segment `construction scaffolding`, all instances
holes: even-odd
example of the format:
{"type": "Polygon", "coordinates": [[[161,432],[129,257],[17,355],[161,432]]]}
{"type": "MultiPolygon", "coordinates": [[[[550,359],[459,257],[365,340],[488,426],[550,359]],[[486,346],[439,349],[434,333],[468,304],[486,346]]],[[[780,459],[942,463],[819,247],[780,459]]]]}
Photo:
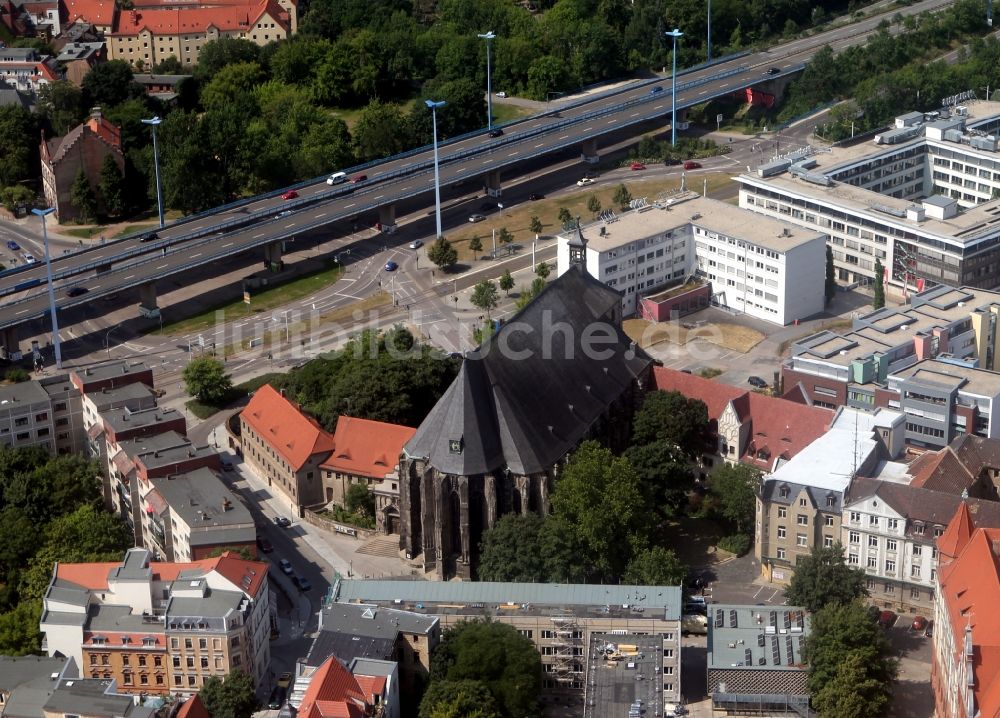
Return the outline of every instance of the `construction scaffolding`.
{"type": "Polygon", "coordinates": [[[582,680],[582,666],[585,659],[583,641],[584,632],[574,617],[551,617],[554,628],[554,636],[551,646],[553,650],[553,678],[560,683],[569,683],[582,680]]]}

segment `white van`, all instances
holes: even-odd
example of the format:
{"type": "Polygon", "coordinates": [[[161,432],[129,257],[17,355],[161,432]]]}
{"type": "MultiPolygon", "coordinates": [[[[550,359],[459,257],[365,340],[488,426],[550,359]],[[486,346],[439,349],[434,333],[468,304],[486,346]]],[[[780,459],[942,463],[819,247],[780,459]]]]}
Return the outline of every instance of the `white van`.
{"type": "Polygon", "coordinates": [[[682,618],[681,626],[683,635],[693,634],[698,635],[707,635],[707,617],[699,614],[684,614],[682,618]]]}
{"type": "Polygon", "coordinates": [[[344,172],[336,172],[329,177],[326,182],[329,185],[333,185],[345,182],[347,178],[347,174],[344,172]]]}

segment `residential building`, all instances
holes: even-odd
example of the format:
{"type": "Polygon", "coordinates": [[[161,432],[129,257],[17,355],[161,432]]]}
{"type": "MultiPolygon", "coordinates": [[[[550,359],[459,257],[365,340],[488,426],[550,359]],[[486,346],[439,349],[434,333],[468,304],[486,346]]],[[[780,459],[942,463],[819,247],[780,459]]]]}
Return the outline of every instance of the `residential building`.
{"type": "Polygon", "coordinates": [[[143,86],[148,96],[164,102],[171,102],[177,98],[180,86],[184,83],[192,80],[193,76],[188,75],[134,74],[134,81],[143,86]]]}
{"type": "Polygon", "coordinates": [[[63,678],[77,678],[79,674],[78,667],[74,661],[64,656],[47,657],[30,655],[19,657],[0,656],[0,714],[6,718],[40,718],[43,706],[55,690],[63,678]]]}
{"type": "Polygon", "coordinates": [[[176,718],[210,718],[209,714],[203,703],[196,693],[186,700],[177,711],[176,718]]]}
{"type": "Polygon", "coordinates": [[[865,572],[870,599],[879,606],[897,611],[928,616],[933,612],[938,552],[937,541],[960,506],[965,505],[979,525],[1000,528],[1000,502],[966,499],[962,496],[895,482],[856,477],[845,495],[840,541],[845,548],[845,559],[848,564],[865,572]]]}
{"type": "Polygon", "coordinates": [[[718,604],[708,605],[707,664],[708,693],[712,701],[713,711],[723,711],[728,715],[760,714],[765,715],[808,715],[810,694],[807,686],[808,672],[803,650],[803,643],[810,633],[811,618],[803,608],[784,606],[757,606],[718,604]]]}
{"type": "Polygon", "coordinates": [[[218,557],[187,563],[152,563],[150,551],[130,548],[122,562],[56,565],[45,597],[40,625],[48,655],[62,654],[75,660],[87,676],[113,679],[127,692],[152,693],[194,693],[211,676],[223,677],[236,668],[247,672],[258,686],[266,680],[269,661],[270,602],[267,578],[268,563],[243,560],[228,552],[218,557]]]}
{"type": "Polygon", "coordinates": [[[78,86],[82,85],[83,79],[96,64],[106,61],[106,53],[104,41],[97,42],[73,42],[63,45],[56,59],[64,68],[67,80],[78,86]]]}
{"type": "Polygon", "coordinates": [[[40,718],[154,718],[156,712],[153,707],[139,704],[135,700],[135,696],[118,692],[117,682],[113,680],[91,679],[82,679],[62,680],[42,707],[40,718]]]}
{"type": "Polygon", "coordinates": [[[0,444],[15,447],[40,446],[53,454],[71,454],[81,452],[85,444],[80,397],[64,375],[0,386],[0,444]]]}
{"type": "Polygon", "coordinates": [[[136,381],[131,383],[89,391],[83,394],[82,404],[84,416],[84,422],[88,431],[92,426],[101,422],[101,414],[106,411],[114,409],[125,408],[133,412],[155,408],[157,404],[157,398],[153,389],[141,382],[136,381]]]}
{"type": "MultiPolygon", "coordinates": [[[[60,34],[61,30],[59,0],[19,0],[16,4],[11,1],[10,5],[17,7],[29,17],[30,32],[36,36],[48,40],[60,34]]],[[[0,18],[4,13],[0,12],[0,18]]]]}
{"type": "Polygon", "coordinates": [[[700,460],[704,467],[711,468],[719,458],[730,463],[745,463],[766,472],[774,471],[824,434],[835,415],[833,411],[779,397],[774,397],[664,367],[653,367],[654,386],[658,391],[677,391],[689,399],[702,401],[706,405],[712,438],[710,448],[700,460]]]}
{"type": "Polygon", "coordinates": [[[55,81],[62,79],[62,74],[54,57],[41,55],[33,48],[19,48],[2,46],[0,50],[0,82],[5,82],[8,87],[31,96],[35,96],[41,87],[55,81]]]}
{"type": "Polygon", "coordinates": [[[711,303],[781,325],[819,313],[824,306],[822,287],[826,235],[813,229],[808,231],[780,219],[761,219],[729,204],[684,192],[618,215],[605,213],[603,221],[587,227],[587,238],[581,228],[558,237],[557,264],[560,275],[570,267],[570,245],[583,243],[588,273],[621,292],[623,316],[639,315],[652,320],[668,320],[711,303]],[[688,288],[684,280],[694,274],[710,286],[692,296],[685,306],[677,305],[677,295],[688,288]],[[655,294],[665,287],[671,287],[667,293],[655,294]],[[667,301],[667,308],[653,306],[667,301]]]}
{"type": "Polygon", "coordinates": [[[376,499],[376,522],[381,533],[399,533],[399,514],[398,463],[403,447],[414,435],[416,430],[410,427],[340,415],[333,437],[333,450],[321,466],[326,501],[344,506],[348,487],[359,483],[367,486],[376,499]]]}
{"type": "Polygon", "coordinates": [[[110,33],[114,28],[118,15],[118,6],[114,0],[60,0],[63,8],[67,24],[71,25],[77,23],[91,25],[95,31],[103,35],[110,33]]]}
{"type": "Polygon", "coordinates": [[[957,436],[950,445],[937,451],[924,452],[910,464],[909,473],[912,477],[911,485],[936,491],[996,501],[1000,499],[998,492],[1000,485],[1000,441],[967,434],[957,436]]]}
{"type": "Polygon", "coordinates": [[[558,465],[586,438],[600,438],[613,448],[624,447],[630,432],[630,421],[642,392],[649,384],[652,359],[621,330],[621,294],[586,273],[582,253],[574,266],[562,274],[480,348],[467,353],[457,376],[404,448],[400,463],[401,549],[426,572],[443,579],[474,576],[481,536],[504,513],[548,512],[548,499],[558,465]],[[591,339],[600,334],[599,352],[591,339]],[[494,345],[518,351],[491,350],[494,345]]]}
{"type": "MultiPolygon", "coordinates": [[[[838,411],[825,434],[804,448],[794,457],[763,478],[756,501],[755,559],[760,563],[762,575],[769,581],[784,583],[790,580],[799,559],[809,554],[814,546],[832,546],[841,539],[844,495],[856,475],[873,475],[885,461],[899,457],[903,450],[903,415],[883,408],[873,413],[844,407],[838,411]]],[[[904,471],[895,471],[900,478],[904,471]]]]}
{"type": "Polygon", "coordinates": [[[296,684],[303,682],[306,688],[294,714],[303,718],[399,718],[401,711],[394,663],[367,659],[356,659],[345,666],[335,657],[329,657],[320,666],[305,673],[296,684]]]}
{"type": "Polygon", "coordinates": [[[462,621],[485,618],[510,625],[534,643],[540,653],[543,669],[543,698],[565,706],[567,700],[580,701],[593,671],[604,671],[604,665],[590,659],[588,650],[596,636],[603,634],[642,634],[656,641],[656,671],[646,675],[647,680],[656,685],[660,699],[666,702],[678,702],[681,694],[681,588],[677,586],[648,586],[466,582],[338,580],[332,589],[331,600],[336,604],[359,604],[406,611],[438,617],[442,632],[462,621]]]}
{"type": "Polygon", "coordinates": [[[103,117],[99,108],[94,108],[89,119],[71,130],[64,136],[45,141],[43,133],[40,149],[43,187],[47,204],[54,209],[59,222],[67,222],[77,218],[78,212],[71,200],[72,187],[79,173],[83,172],[95,193],[99,212],[104,210],[103,199],[99,192],[101,168],[106,157],[111,156],[121,172],[124,172],[124,158],[121,141],[120,129],[103,117]]]}
{"type": "Polygon", "coordinates": [[[1000,530],[976,527],[967,508],[962,504],[938,541],[939,554],[931,681],[935,700],[935,715],[941,718],[971,718],[1000,715],[1000,613],[996,609],[1000,596],[1000,575],[997,568],[1000,563],[1000,530]]]}
{"type": "Polygon", "coordinates": [[[325,504],[321,466],[334,448],[334,438],[314,419],[305,414],[292,402],[269,385],[264,385],[256,391],[247,406],[240,414],[240,440],[243,459],[258,476],[281,495],[289,509],[298,517],[304,508],[325,504]]]}
{"type": "Polygon", "coordinates": [[[85,395],[109,389],[113,389],[135,383],[143,383],[152,390],[154,386],[152,368],[143,362],[134,362],[127,360],[118,360],[94,366],[71,370],[70,379],[79,392],[85,395]]]}

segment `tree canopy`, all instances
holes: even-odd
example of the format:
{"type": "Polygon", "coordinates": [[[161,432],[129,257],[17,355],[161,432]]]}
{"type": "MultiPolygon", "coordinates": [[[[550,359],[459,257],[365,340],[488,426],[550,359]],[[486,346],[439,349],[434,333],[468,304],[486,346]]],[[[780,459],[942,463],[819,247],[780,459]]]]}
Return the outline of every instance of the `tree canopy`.
{"type": "Polygon", "coordinates": [[[543,518],[534,514],[523,515],[517,514],[509,514],[500,518],[490,530],[485,533],[480,553],[478,569],[478,579],[484,581],[539,583],[549,581],[540,547],[540,533],[544,522],[543,518]]]}
{"type": "Polygon", "coordinates": [[[813,613],[828,604],[845,604],[868,595],[865,572],[849,565],[844,560],[844,548],[839,542],[833,546],[827,547],[817,545],[813,547],[809,555],[800,557],[785,596],[789,604],[803,606],[813,613]]]}
{"type": "Polygon", "coordinates": [[[756,493],[760,480],[760,471],[745,464],[726,465],[718,468],[710,477],[710,489],[720,502],[720,514],[730,523],[737,533],[744,534],[752,533],[755,510],[756,493]]]}
{"type": "Polygon", "coordinates": [[[677,447],[688,456],[693,458],[705,451],[708,434],[709,422],[707,408],[703,402],[697,399],[689,399],[679,392],[673,391],[655,391],[645,394],[641,408],[634,417],[633,430],[633,444],[641,445],[663,440],[677,447]]]}
{"type": "Polygon", "coordinates": [[[260,705],[255,694],[253,682],[249,675],[238,669],[231,672],[223,678],[213,676],[206,679],[198,695],[211,718],[250,718],[260,705]]]}

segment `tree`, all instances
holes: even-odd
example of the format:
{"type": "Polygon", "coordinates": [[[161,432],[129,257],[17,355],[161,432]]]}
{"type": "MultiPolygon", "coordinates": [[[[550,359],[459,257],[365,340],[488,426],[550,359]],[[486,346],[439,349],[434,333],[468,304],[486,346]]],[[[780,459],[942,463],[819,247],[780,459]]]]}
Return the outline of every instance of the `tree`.
{"type": "Polygon", "coordinates": [[[710,485],[712,492],[719,498],[721,515],[730,522],[738,533],[748,534],[753,525],[756,492],[760,481],[760,472],[756,468],[742,464],[721,466],[710,476],[710,485]]]}
{"type": "Polygon", "coordinates": [[[485,280],[475,285],[470,301],[476,307],[486,312],[489,318],[491,314],[491,311],[497,307],[498,301],[497,285],[491,280],[485,280]]]}
{"type": "Polygon", "coordinates": [[[39,170],[37,145],[38,141],[38,131],[35,117],[26,109],[17,104],[0,107],[0,187],[9,186],[38,176],[39,170]]]}
{"type": "Polygon", "coordinates": [[[629,461],[640,480],[640,487],[651,506],[656,508],[664,518],[677,515],[687,500],[687,494],[694,488],[694,475],[687,457],[674,445],[668,441],[661,439],[645,444],[629,447],[623,455],[629,461]]]}
{"type": "Polygon", "coordinates": [[[546,285],[545,279],[537,276],[532,282],[528,290],[522,291],[514,303],[518,309],[522,309],[526,306],[545,289],[546,285]]]}
{"type": "Polygon", "coordinates": [[[860,600],[842,604],[830,604],[813,614],[810,635],[806,637],[804,656],[809,665],[808,685],[816,707],[823,715],[874,716],[884,715],[891,693],[891,683],[897,674],[897,663],[892,657],[892,648],[884,632],[870,616],[866,606],[860,600]],[[845,698],[836,694],[845,691],[851,694],[858,690],[861,696],[873,701],[872,705],[861,713],[840,713],[835,708],[857,706],[853,700],[844,704],[845,698]]]}
{"type": "Polygon", "coordinates": [[[406,128],[406,119],[397,105],[383,103],[375,97],[361,112],[352,133],[356,155],[361,162],[392,156],[399,153],[406,148],[407,133],[406,128]]]}
{"type": "Polygon", "coordinates": [[[145,89],[135,81],[131,68],[128,63],[122,60],[111,60],[94,65],[83,78],[81,87],[83,92],[84,107],[112,107],[120,104],[131,98],[140,98],[145,96],[145,89]]]}
{"type": "Polygon", "coordinates": [[[537,277],[544,280],[550,275],[551,269],[547,263],[543,261],[538,264],[535,269],[535,273],[537,277]]]}
{"type": "Polygon", "coordinates": [[[512,234],[506,227],[502,227],[498,233],[498,238],[501,244],[506,245],[512,243],[514,238],[512,234]]]}
{"type": "Polygon", "coordinates": [[[533,215],[530,220],[529,229],[531,232],[537,236],[539,234],[543,231],[543,225],[540,219],[537,215],[533,215]]]}
{"type": "Polygon", "coordinates": [[[831,247],[827,244],[826,253],[825,297],[826,303],[831,302],[836,293],[836,286],[834,262],[833,255],[831,247]]]}
{"type": "Polygon", "coordinates": [[[68,81],[62,80],[44,84],[38,90],[38,114],[47,120],[54,135],[61,136],[79,124],[84,115],[83,94],[80,88],[68,81]]]}
{"type": "Polygon", "coordinates": [[[370,492],[365,484],[355,483],[350,485],[346,493],[345,502],[347,510],[353,513],[373,518],[375,517],[375,511],[376,507],[375,496],[370,492]]]}
{"type": "Polygon", "coordinates": [[[478,253],[482,251],[483,247],[481,238],[477,235],[473,235],[473,237],[469,241],[469,248],[474,254],[474,259],[478,259],[478,253]]]}
{"type": "Polygon", "coordinates": [[[231,672],[223,679],[213,676],[206,679],[198,694],[208,713],[213,718],[251,718],[252,714],[258,709],[259,703],[256,697],[252,678],[241,670],[237,669],[231,672]]]}
{"type": "Polygon", "coordinates": [[[104,157],[100,173],[99,191],[104,202],[105,210],[109,216],[120,217],[125,211],[123,176],[113,155],[109,154],[104,157]]]}
{"type": "Polygon", "coordinates": [[[41,653],[41,634],[38,629],[42,606],[41,600],[23,600],[12,611],[0,615],[0,653],[9,656],[19,656],[41,653]]]}
{"type": "Polygon", "coordinates": [[[569,210],[565,207],[560,207],[558,213],[558,220],[560,225],[564,226],[572,221],[572,216],[569,210]]]}
{"type": "Polygon", "coordinates": [[[458,257],[457,250],[452,246],[451,242],[442,236],[437,238],[433,244],[428,248],[427,253],[428,258],[437,266],[446,271],[453,267],[457,263],[458,257]]]}
{"type": "Polygon", "coordinates": [[[182,375],[184,380],[187,393],[205,404],[216,406],[220,406],[230,398],[233,386],[231,378],[225,371],[224,364],[214,357],[200,357],[191,360],[185,368],[182,375]]]}
{"type": "Polygon", "coordinates": [[[544,558],[541,554],[540,533],[544,520],[536,514],[509,514],[502,517],[483,535],[477,577],[481,581],[542,583],[548,580],[544,570],[544,558]]]}
{"type": "Polygon", "coordinates": [[[613,197],[613,202],[623,210],[628,209],[633,197],[625,184],[620,184],[615,190],[613,197]]]}
{"type": "Polygon", "coordinates": [[[38,548],[40,536],[38,524],[24,511],[18,507],[7,505],[0,513],[0,574],[6,582],[10,582],[12,574],[30,558],[38,548]]]}
{"type": "Polygon", "coordinates": [[[462,680],[441,680],[432,682],[420,703],[419,718],[500,718],[493,695],[485,684],[478,680],[464,679],[462,680]]]}
{"type": "Polygon", "coordinates": [[[885,305],[884,276],[884,268],[879,258],[875,259],[875,269],[873,309],[882,309],[885,305]]]}
{"type": "Polygon", "coordinates": [[[845,564],[843,547],[839,542],[832,547],[814,546],[809,555],[799,558],[795,571],[786,594],[789,604],[803,606],[811,612],[816,612],[825,605],[850,603],[856,599],[868,595],[865,573],[861,570],[845,564]]]}
{"type": "Polygon", "coordinates": [[[259,61],[260,55],[260,47],[250,40],[230,37],[221,37],[218,39],[207,42],[202,48],[198,57],[197,76],[201,79],[206,81],[210,80],[223,68],[231,64],[240,63],[255,63],[259,61]]]}
{"type": "Polygon", "coordinates": [[[632,445],[643,445],[659,440],[664,440],[677,447],[688,456],[692,458],[699,456],[705,450],[709,430],[707,407],[701,400],[689,399],[679,392],[655,391],[646,394],[640,409],[636,412],[633,423],[632,445]]]}
{"type": "Polygon", "coordinates": [[[626,584],[656,586],[676,586],[682,584],[688,571],[687,567],[681,563],[674,551],[658,546],[645,549],[636,554],[628,564],[622,582],[626,584]]]}
{"type": "Polygon", "coordinates": [[[587,201],[587,210],[592,213],[596,217],[601,210],[602,206],[600,201],[596,195],[592,193],[587,201]]]}
{"type": "Polygon", "coordinates": [[[509,270],[510,269],[505,269],[499,280],[499,287],[505,292],[505,296],[509,296],[509,291],[515,286],[515,282],[509,270]]]}
{"type": "MultiPolygon", "coordinates": [[[[446,630],[432,656],[429,695],[437,695],[434,684],[439,681],[477,681],[484,685],[492,696],[499,715],[505,718],[517,718],[539,715],[537,700],[541,689],[542,673],[540,656],[532,641],[507,624],[483,621],[463,621],[446,630]]],[[[421,718],[425,716],[421,705],[421,718]]]]}
{"type": "Polygon", "coordinates": [[[71,203],[76,209],[78,213],[77,221],[82,224],[90,223],[96,220],[97,208],[96,198],[87,176],[81,168],[77,174],[71,189],[71,203]]]}

